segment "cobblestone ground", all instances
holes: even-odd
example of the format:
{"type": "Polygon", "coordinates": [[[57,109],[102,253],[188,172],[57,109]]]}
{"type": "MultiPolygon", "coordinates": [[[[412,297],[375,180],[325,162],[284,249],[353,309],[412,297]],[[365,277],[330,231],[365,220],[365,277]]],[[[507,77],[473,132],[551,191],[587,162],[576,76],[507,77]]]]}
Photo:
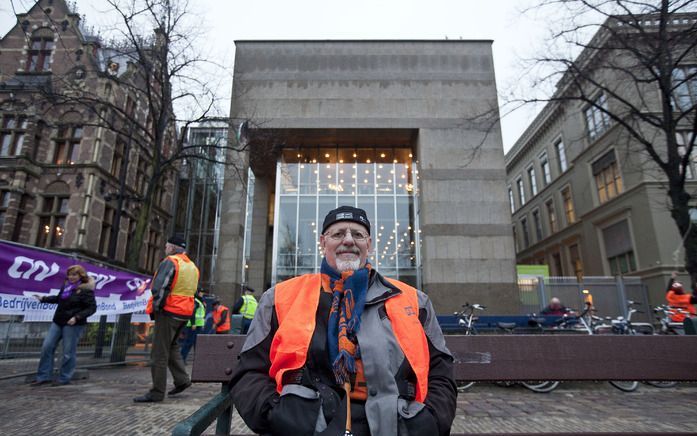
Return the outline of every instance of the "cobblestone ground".
{"type": "MultiPolygon", "coordinates": [[[[630,432],[651,431],[671,433],[682,432],[697,432],[697,420],[693,418],[697,405],[697,385],[682,384],[675,388],[661,389],[643,385],[635,393],[624,393],[605,383],[566,383],[550,394],[536,394],[519,386],[503,387],[480,383],[458,397],[458,413],[452,429],[453,433],[537,432],[630,432]]],[[[0,381],[0,434],[31,435],[169,435],[177,422],[187,417],[219,391],[218,384],[198,384],[176,396],[154,404],[133,404],[132,398],[145,392],[150,384],[150,369],[142,364],[125,367],[89,370],[89,378],[67,386],[32,388],[19,378],[0,381]]],[[[251,434],[236,414],[232,434],[251,434]]]]}

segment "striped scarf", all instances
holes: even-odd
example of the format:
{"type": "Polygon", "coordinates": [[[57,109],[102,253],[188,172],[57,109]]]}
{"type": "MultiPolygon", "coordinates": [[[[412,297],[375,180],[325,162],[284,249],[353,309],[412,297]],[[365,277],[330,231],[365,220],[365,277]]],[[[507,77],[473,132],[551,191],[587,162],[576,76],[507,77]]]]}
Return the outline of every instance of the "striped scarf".
{"type": "Polygon", "coordinates": [[[341,385],[350,380],[350,375],[356,373],[356,360],[361,357],[356,335],[360,327],[360,321],[365,303],[371,267],[369,263],[357,271],[345,271],[340,273],[328,265],[327,260],[323,259],[321,269],[323,290],[332,293],[332,300],[328,324],[328,347],[330,360],[337,383],[341,385]]]}

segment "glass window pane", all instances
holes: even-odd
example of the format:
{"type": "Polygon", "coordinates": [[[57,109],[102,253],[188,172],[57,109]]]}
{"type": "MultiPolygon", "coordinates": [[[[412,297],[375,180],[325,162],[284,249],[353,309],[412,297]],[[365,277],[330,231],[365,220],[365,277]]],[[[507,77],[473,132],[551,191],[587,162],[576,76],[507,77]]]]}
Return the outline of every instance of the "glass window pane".
{"type": "Polygon", "coordinates": [[[315,194],[317,191],[317,181],[318,171],[317,164],[307,163],[301,163],[299,167],[299,194],[315,194]]]}
{"type": "Polygon", "coordinates": [[[375,188],[378,195],[390,195],[394,194],[395,169],[393,163],[377,163],[375,171],[376,173],[375,178],[376,184],[375,188]]]}
{"type": "MultiPolygon", "coordinates": [[[[299,267],[314,267],[320,229],[316,217],[317,209],[316,198],[313,196],[301,196],[299,199],[298,220],[297,251],[298,258],[297,263],[299,267]]],[[[335,200],[331,198],[332,203],[335,200]]]]}
{"type": "Polygon", "coordinates": [[[290,164],[286,163],[280,165],[280,174],[278,175],[280,178],[281,194],[294,193],[298,193],[298,172],[302,164],[290,164]]]}
{"type": "Polygon", "coordinates": [[[296,197],[292,197],[280,196],[278,232],[278,243],[276,259],[278,271],[279,275],[290,276],[294,275],[294,271],[296,256],[296,241],[297,219],[297,203],[298,201],[296,197]]]}

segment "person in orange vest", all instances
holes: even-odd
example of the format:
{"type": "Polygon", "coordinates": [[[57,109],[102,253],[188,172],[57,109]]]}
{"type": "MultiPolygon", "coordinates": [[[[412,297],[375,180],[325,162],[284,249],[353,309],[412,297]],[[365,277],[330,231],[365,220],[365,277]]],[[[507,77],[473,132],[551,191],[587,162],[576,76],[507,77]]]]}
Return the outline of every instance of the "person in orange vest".
{"type": "MultiPolygon", "coordinates": [[[[666,292],[666,299],[670,307],[676,309],[681,309],[688,312],[690,317],[695,316],[697,312],[694,305],[697,304],[697,297],[693,290],[693,294],[686,294],[683,287],[682,283],[675,280],[678,274],[675,270],[671,275],[666,292]]],[[[676,311],[671,317],[671,322],[683,322],[687,316],[687,314],[676,311]]]]}
{"type": "Polygon", "coordinates": [[[146,394],[134,398],[133,402],[140,403],[160,402],[164,399],[167,381],[167,368],[172,373],[174,387],[167,394],[176,395],[192,385],[180,352],[178,338],[194,311],[194,296],[199,282],[199,271],[194,262],[189,259],[185,251],[186,247],[185,239],[177,235],[169,238],[165,246],[166,257],[162,260],[152,280],[151,297],[145,310],[154,321],[154,329],[151,354],[151,367],[152,387],[146,394]]]}
{"type": "Polygon", "coordinates": [[[229,308],[220,303],[220,302],[217,298],[213,303],[213,309],[212,313],[213,319],[213,323],[215,330],[215,334],[229,334],[231,326],[230,313],[229,308]]]}
{"type": "Polygon", "coordinates": [[[349,206],[342,206],[328,213],[323,222],[320,243],[324,256],[319,273],[303,275],[277,284],[262,295],[240,356],[239,365],[231,381],[233,401],[239,413],[249,428],[258,434],[284,435],[417,435],[432,436],[449,434],[455,414],[457,394],[453,373],[453,358],[447,347],[431,303],[427,295],[404,283],[383,277],[367,261],[372,245],[370,222],[364,210],[349,206]]]}

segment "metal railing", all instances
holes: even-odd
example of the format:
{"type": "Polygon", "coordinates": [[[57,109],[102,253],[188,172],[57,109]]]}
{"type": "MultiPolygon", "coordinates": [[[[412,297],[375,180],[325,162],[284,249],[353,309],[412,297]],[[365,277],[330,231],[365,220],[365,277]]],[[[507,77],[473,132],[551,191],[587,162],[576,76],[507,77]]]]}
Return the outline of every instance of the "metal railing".
{"type": "Polygon", "coordinates": [[[555,297],[559,298],[566,307],[578,310],[583,309],[586,289],[592,296],[594,306],[599,316],[608,317],[627,316],[626,300],[632,300],[640,304],[636,307],[644,313],[634,315],[635,321],[646,322],[653,322],[651,307],[649,306],[648,291],[646,285],[637,277],[584,277],[583,281],[579,282],[576,277],[551,277],[545,278],[541,276],[534,278],[519,279],[518,283],[520,299],[523,313],[538,313],[547,305],[550,298],[555,297]]]}
{"type": "MultiPolygon", "coordinates": [[[[51,324],[50,322],[23,322],[22,316],[0,316],[0,379],[23,376],[35,372],[38,366],[43,341],[51,324]]],[[[111,355],[114,348],[116,328],[118,321],[118,316],[105,317],[101,322],[88,323],[77,347],[77,368],[116,362],[111,362],[111,355]]],[[[127,340],[128,346],[127,352],[123,361],[147,359],[150,353],[152,324],[144,322],[132,322],[127,340]]],[[[54,368],[60,368],[62,344],[59,343],[54,355],[55,363],[54,368]]]]}

